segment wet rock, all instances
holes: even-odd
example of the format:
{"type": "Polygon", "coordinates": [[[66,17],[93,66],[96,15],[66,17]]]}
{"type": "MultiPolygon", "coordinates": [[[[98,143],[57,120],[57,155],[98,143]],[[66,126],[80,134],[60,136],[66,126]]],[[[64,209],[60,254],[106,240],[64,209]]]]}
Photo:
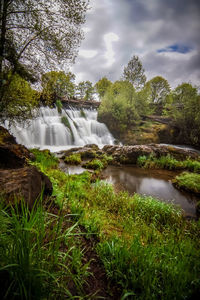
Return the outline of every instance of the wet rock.
{"type": "Polygon", "coordinates": [[[1,126],[0,127],[0,169],[10,169],[19,168],[23,167],[26,163],[27,159],[34,160],[34,155],[25,147],[23,145],[17,144],[15,139],[6,129],[1,126]]]}
{"type": "Polygon", "coordinates": [[[80,154],[82,159],[91,159],[96,157],[96,152],[100,150],[99,149],[97,145],[93,144],[90,144],[86,145],[84,147],[72,148],[66,151],[62,151],[62,155],[59,156],[63,159],[67,156],[69,156],[73,154],[80,154]]]}
{"type": "Polygon", "coordinates": [[[22,196],[26,203],[28,203],[29,208],[32,208],[35,201],[40,195],[43,190],[44,195],[51,195],[52,191],[52,185],[48,177],[41,172],[38,171],[36,167],[32,166],[26,166],[26,167],[15,169],[0,170],[0,187],[1,195],[7,202],[12,203],[14,202],[16,197],[19,201],[22,196]]]}
{"type": "Polygon", "coordinates": [[[116,146],[108,145],[104,146],[102,150],[108,155],[112,155],[114,160],[114,161],[119,162],[122,164],[136,164],[137,160],[138,157],[144,155],[148,156],[151,154],[157,157],[165,156],[169,154],[171,156],[177,159],[178,160],[187,159],[185,158],[189,157],[193,159],[197,159],[200,158],[200,156],[195,152],[191,150],[182,149],[170,146],[164,145],[155,144],[149,144],[151,145],[146,145],[124,146],[116,146]]]}

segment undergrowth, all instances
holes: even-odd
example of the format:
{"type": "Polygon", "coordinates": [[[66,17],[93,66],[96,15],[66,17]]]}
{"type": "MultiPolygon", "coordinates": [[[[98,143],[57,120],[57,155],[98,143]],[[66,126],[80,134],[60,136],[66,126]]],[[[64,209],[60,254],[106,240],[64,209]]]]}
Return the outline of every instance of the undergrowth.
{"type": "MultiPolygon", "coordinates": [[[[46,168],[45,172],[50,178],[53,184],[54,192],[58,202],[63,199],[65,208],[69,210],[76,220],[86,229],[88,238],[95,234],[98,242],[96,248],[100,258],[103,263],[110,281],[110,285],[116,284],[120,290],[119,295],[120,299],[192,299],[198,296],[200,289],[200,245],[199,241],[200,233],[200,222],[189,221],[185,220],[180,210],[171,204],[161,202],[151,197],[142,196],[137,194],[131,197],[125,192],[115,193],[112,186],[102,181],[92,182],[92,175],[87,172],[79,175],[67,175],[57,169],[50,168],[46,168]]],[[[41,165],[40,169],[45,169],[41,165]]],[[[34,164],[38,164],[37,160],[34,164]]]]}
{"type": "Polygon", "coordinates": [[[191,173],[187,172],[184,172],[177,176],[176,176],[173,182],[178,188],[187,190],[188,191],[195,193],[200,195],[200,174],[191,173]]]}
{"type": "Polygon", "coordinates": [[[10,207],[6,207],[1,204],[0,217],[0,221],[1,225],[0,230],[0,294],[1,299],[64,299],[62,298],[74,299],[74,295],[84,295],[83,286],[89,274],[88,269],[88,264],[84,264],[82,259],[83,255],[83,251],[75,239],[71,239],[77,235],[75,229],[77,225],[66,226],[66,219],[70,216],[62,214],[62,207],[57,216],[42,209],[42,197],[30,212],[26,204],[22,200],[20,206],[17,204],[10,207]]]}
{"type": "Polygon", "coordinates": [[[178,160],[169,155],[165,156],[162,156],[158,158],[153,155],[147,156],[143,155],[145,156],[140,156],[137,161],[137,165],[140,167],[149,168],[157,168],[173,170],[187,170],[193,172],[200,173],[200,162],[198,161],[193,160],[189,158],[185,160],[181,161],[178,160]]]}

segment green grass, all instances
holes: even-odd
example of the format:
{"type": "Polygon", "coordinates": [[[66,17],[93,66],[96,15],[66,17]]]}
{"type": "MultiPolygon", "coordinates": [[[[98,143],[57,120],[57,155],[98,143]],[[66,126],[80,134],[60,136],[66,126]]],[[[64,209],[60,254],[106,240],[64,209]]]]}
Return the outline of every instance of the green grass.
{"type": "Polygon", "coordinates": [[[42,151],[38,149],[32,149],[31,151],[34,155],[36,159],[34,162],[29,162],[32,164],[38,167],[42,171],[44,171],[50,168],[56,168],[58,166],[59,160],[59,159],[52,154],[49,150],[44,150],[42,151]]]}
{"type": "Polygon", "coordinates": [[[65,163],[74,165],[78,165],[81,164],[81,155],[78,153],[76,153],[69,156],[66,156],[64,160],[65,162],[65,163]]]}
{"type": "Polygon", "coordinates": [[[178,188],[187,190],[188,191],[198,194],[200,194],[200,174],[191,173],[187,172],[184,172],[177,176],[176,176],[173,182],[178,188]]]}
{"type": "Polygon", "coordinates": [[[83,295],[83,286],[89,273],[88,270],[88,264],[84,264],[82,258],[83,251],[72,237],[78,233],[74,233],[76,224],[68,227],[64,226],[67,215],[62,215],[62,208],[57,216],[45,211],[42,206],[42,198],[39,202],[30,212],[27,206],[22,201],[21,206],[17,206],[6,208],[1,205],[0,216],[0,221],[2,225],[0,228],[0,277],[1,289],[0,293],[1,299],[50,299],[54,298],[59,299],[67,298],[72,299],[71,289],[70,284],[74,286],[73,293],[76,291],[78,295],[83,295]]]}
{"type": "Polygon", "coordinates": [[[176,159],[169,155],[160,157],[158,158],[152,155],[148,156],[148,157],[144,155],[145,156],[140,156],[137,161],[137,165],[140,167],[149,168],[157,168],[173,170],[187,170],[193,172],[200,173],[200,162],[198,161],[192,160],[189,158],[186,160],[180,161],[176,159]]]}
{"type": "MultiPolygon", "coordinates": [[[[40,168],[45,170],[46,173],[50,178],[53,184],[54,195],[59,203],[63,203],[64,208],[69,211],[74,216],[74,220],[79,222],[86,229],[88,239],[91,235],[96,235],[98,241],[96,248],[100,258],[103,263],[111,285],[118,285],[120,299],[192,299],[199,295],[200,289],[200,281],[199,277],[200,271],[200,222],[189,221],[185,220],[180,210],[171,204],[161,202],[151,197],[147,197],[139,195],[135,195],[131,197],[125,192],[115,193],[112,186],[102,181],[92,182],[92,175],[87,172],[79,175],[67,175],[55,168],[44,168],[41,164],[40,168]]],[[[35,165],[39,164],[36,160],[35,165]]],[[[169,164],[169,158],[167,160],[169,164]]]]}
{"type": "Polygon", "coordinates": [[[87,169],[100,170],[104,169],[106,167],[104,162],[98,159],[94,159],[92,160],[87,162],[83,164],[83,167],[87,169]]]}

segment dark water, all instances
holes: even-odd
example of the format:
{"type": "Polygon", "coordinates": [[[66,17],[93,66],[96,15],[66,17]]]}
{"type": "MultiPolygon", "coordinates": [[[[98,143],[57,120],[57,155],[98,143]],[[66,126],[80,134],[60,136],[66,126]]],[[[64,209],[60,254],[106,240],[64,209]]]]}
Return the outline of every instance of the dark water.
{"type": "Polygon", "coordinates": [[[183,192],[176,189],[172,184],[170,180],[175,177],[177,173],[169,171],[163,170],[149,170],[138,168],[131,166],[126,166],[120,167],[110,166],[104,171],[103,175],[106,176],[106,181],[113,183],[118,190],[126,190],[131,194],[138,193],[155,197],[163,201],[173,203],[177,205],[182,208],[187,216],[196,217],[196,205],[197,197],[189,193],[183,192]]]}

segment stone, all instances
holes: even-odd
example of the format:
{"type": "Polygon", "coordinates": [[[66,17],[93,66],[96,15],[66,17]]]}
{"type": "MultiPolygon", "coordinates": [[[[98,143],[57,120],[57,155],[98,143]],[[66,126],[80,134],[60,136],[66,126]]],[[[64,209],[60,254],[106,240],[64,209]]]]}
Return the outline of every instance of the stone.
{"type": "Polygon", "coordinates": [[[147,145],[143,145],[125,146],[116,146],[108,145],[104,146],[102,150],[108,155],[112,155],[114,160],[114,162],[119,162],[122,164],[136,164],[138,157],[144,155],[148,156],[151,154],[155,156],[155,157],[159,157],[168,155],[168,154],[178,160],[183,160],[188,158],[189,157],[193,159],[199,159],[200,157],[197,153],[191,150],[189,150],[178,148],[171,146],[156,144],[151,144],[147,145]]]}
{"type": "Polygon", "coordinates": [[[32,208],[34,203],[43,191],[44,196],[51,195],[53,190],[51,182],[47,176],[41,172],[38,171],[36,167],[32,166],[26,166],[26,167],[15,169],[0,170],[0,187],[1,195],[5,200],[6,202],[13,203],[16,197],[19,201],[22,197],[28,205],[30,209],[32,208]]]}
{"type": "Polygon", "coordinates": [[[12,169],[19,168],[23,167],[26,163],[27,159],[34,160],[34,156],[25,146],[18,144],[17,144],[15,139],[4,127],[0,126],[0,169],[12,169]]]}

